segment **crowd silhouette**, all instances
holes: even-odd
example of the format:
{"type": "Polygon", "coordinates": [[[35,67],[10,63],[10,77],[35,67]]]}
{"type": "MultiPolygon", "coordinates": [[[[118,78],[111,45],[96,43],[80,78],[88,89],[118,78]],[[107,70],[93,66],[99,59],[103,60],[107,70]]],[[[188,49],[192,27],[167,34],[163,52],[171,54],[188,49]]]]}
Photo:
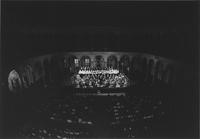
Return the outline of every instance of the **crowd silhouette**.
{"type": "Polygon", "coordinates": [[[152,97],[148,96],[140,97],[132,97],[132,98],[123,96],[119,97],[115,96],[109,97],[81,96],[83,97],[67,97],[64,99],[59,101],[55,99],[49,102],[41,104],[41,105],[34,108],[38,116],[40,115],[40,120],[36,120],[33,125],[29,128],[24,129],[22,126],[19,133],[22,137],[41,138],[62,138],[95,137],[121,137],[125,138],[138,137],[149,137],[150,132],[152,132],[152,126],[148,125],[153,122],[157,121],[162,118],[165,114],[162,108],[162,98],[158,97],[152,97]],[[40,126],[41,124],[46,126],[40,126]]]}

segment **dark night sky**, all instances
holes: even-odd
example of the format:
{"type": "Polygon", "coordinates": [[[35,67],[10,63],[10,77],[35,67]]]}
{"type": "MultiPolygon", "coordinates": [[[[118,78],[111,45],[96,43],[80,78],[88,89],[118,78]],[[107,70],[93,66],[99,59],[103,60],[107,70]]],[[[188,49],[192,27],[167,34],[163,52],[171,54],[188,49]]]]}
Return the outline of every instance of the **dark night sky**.
{"type": "MultiPolygon", "coordinates": [[[[197,15],[196,4],[193,2],[123,2],[96,2],[92,3],[68,2],[16,2],[2,2],[2,28],[3,58],[8,64],[25,58],[52,52],[76,50],[89,50],[92,48],[95,50],[100,50],[105,47],[109,50],[139,51],[152,53],[176,59],[180,59],[189,62],[194,60],[196,35],[197,15]],[[98,46],[93,43],[93,45],[81,42],[77,44],[75,33],[83,34],[91,30],[94,31],[94,29],[100,30],[100,34],[99,40],[96,44],[100,43],[101,37],[108,41],[106,44],[101,42],[103,46],[98,46]],[[116,45],[116,40],[112,41],[112,30],[120,32],[120,37],[117,39],[120,40],[120,45],[116,45]],[[109,31],[111,36],[109,39],[109,31]],[[107,39],[105,36],[106,33],[107,39]]],[[[84,35],[86,39],[88,34],[84,35]]]]}

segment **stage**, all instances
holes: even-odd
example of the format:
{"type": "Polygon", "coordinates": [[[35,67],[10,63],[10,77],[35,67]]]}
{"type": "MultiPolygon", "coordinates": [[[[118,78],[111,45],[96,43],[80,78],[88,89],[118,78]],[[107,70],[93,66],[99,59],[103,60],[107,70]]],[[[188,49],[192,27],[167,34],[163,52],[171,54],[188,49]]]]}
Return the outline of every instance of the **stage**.
{"type": "Polygon", "coordinates": [[[97,90],[97,93],[77,93],[74,95],[81,96],[126,96],[126,93],[124,92],[112,93],[114,92],[102,92],[99,90],[97,90]]]}

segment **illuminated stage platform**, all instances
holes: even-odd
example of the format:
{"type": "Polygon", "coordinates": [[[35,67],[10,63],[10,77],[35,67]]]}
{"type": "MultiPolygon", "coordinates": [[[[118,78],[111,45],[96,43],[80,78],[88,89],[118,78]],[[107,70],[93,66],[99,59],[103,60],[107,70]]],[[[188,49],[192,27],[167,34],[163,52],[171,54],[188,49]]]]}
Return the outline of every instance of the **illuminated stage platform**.
{"type": "Polygon", "coordinates": [[[116,69],[112,69],[110,70],[79,70],[79,72],[77,73],[82,74],[118,74],[119,72],[120,71],[116,69]]]}
{"type": "Polygon", "coordinates": [[[79,88],[80,89],[74,88],[73,91],[73,95],[80,96],[126,96],[129,89],[130,88],[95,88],[97,89],[87,88],[83,89],[79,88]]]}
{"type": "Polygon", "coordinates": [[[74,95],[79,96],[126,96],[126,93],[123,92],[119,93],[100,93],[96,92],[98,93],[77,93],[74,95]]]}

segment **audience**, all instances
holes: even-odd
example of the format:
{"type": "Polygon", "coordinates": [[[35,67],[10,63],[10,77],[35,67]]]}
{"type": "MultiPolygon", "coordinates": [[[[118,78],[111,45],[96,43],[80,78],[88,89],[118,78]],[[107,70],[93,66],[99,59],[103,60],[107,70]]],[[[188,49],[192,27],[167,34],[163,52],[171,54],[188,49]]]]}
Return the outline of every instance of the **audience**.
{"type": "Polygon", "coordinates": [[[24,127],[20,129],[20,135],[24,137],[45,138],[63,138],[92,137],[96,137],[106,135],[106,137],[137,137],[142,135],[147,137],[150,127],[148,122],[159,120],[165,113],[161,110],[162,106],[162,101],[158,98],[147,96],[149,97],[134,97],[130,98],[126,96],[127,97],[103,97],[85,96],[83,97],[68,97],[63,100],[56,100],[50,101],[39,106],[35,108],[41,120],[37,121],[29,128],[24,129],[24,127]],[[100,135],[99,130],[104,132],[100,135]],[[105,134],[109,131],[109,135],[105,134]],[[41,119],[44,118],[45,120],[41,119]]]}

